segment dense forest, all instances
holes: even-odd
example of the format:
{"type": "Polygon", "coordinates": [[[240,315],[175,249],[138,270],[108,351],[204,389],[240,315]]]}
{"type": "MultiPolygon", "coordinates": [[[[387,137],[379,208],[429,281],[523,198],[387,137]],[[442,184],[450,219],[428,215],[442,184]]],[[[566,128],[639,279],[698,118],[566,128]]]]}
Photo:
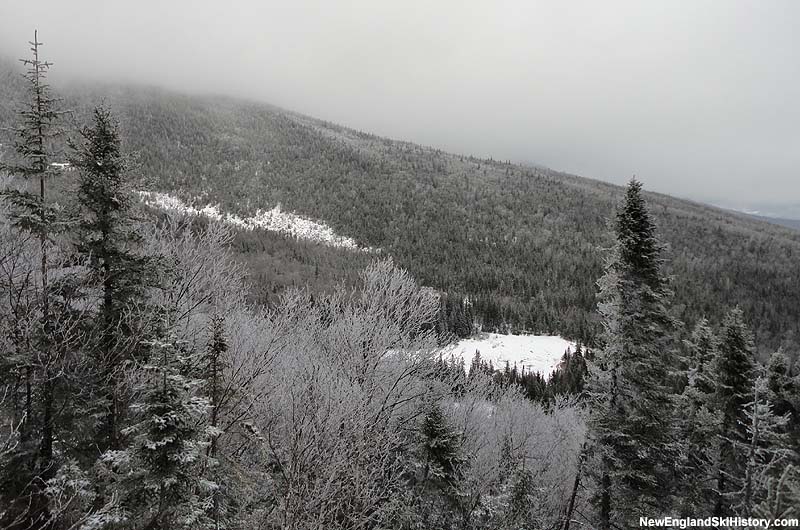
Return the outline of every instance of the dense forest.
{"type": "MultiPolygon", "coordinates": [[[[218,204],[227,211],[247,213],[277,205],[323,221],[365,245],[381,248],[425,285],[448,292],[453,299],[470,298],[475,324],[486,330],[523,331],[559,334],[591,345],[600,331],[599,320],[594,316],[596,281],[602,270],[604,252],[611,244],[606,226],[623,191],[618,187],[545,169],[455,155],[422,146],[375,137],[264,105],[217,97],[186,96],[152,88],[77,84],[59,87],[75,124],[88,120],[93,101],[104,99],[120,118],[123,146],[138,157],[132,172],[140,188],[172,192],[197,205],[218,204]]],[[[671,252],[666,271],[676,295],[673,314],[690,326],[704,318],[720,323],[726,306],[739,305],[754,331],[757,347],[766,356],[773,348],[796,345],[800,314],[800,269],[795,265],[800,254],[800,232],[699,204],[656,194],[647,194],[656,222],[671,252]]],[[[275,241],[274,235],[250,234],[236,246],[243,262],[251,263],[259,301],[274,301],[284,286],[302,284],[312,270],[317,287],[330,289],[342,275],[351,278],[365,260],[326,249],[301,248],[275,241]]],[[[0,69],[0,81],[9,98],[0,103],[0,124],[12,123],[14,104],[24,87],[11,64],[0,69]]]]}
{"type": "MultiPolygon", "coordinates": [[[[646,192],[635,179],[624,190],[540,170],[459,157],[362,135],[273,110],[230,102],[144,95],[113,110],[101,104],[69,115],[46,83],[49,71],[35,38],[25,74],[18,83],[16,113],[7,117],[12,136],[3,154],[0,208],[0,527],[13,530],[322,529],[613,529],[638,527],[641,516],[715,517],[714,527],[740,527],[731,517],[800,518],[800,363],[792,340],[760,362],[752,330],[759,330],[763,347],[795,329],[797,271],[790,271],[799,241],[797,233],[646,192]],[[320,216],[393,257],[326,248],[263,232],[237,232],[220,223],[145,208],[137,199],[144,170],[153,171],[152,185],[244,210],[274,200],[320,216]],[[561,331],[586,340],[550,379],[473,359],[470,369],[440,357],[443,334],[471,332],[474,325],[561,331]],[[187,124],[210,112],[216,128],[235,112],[258,132],[270,179],[230,177],[255,161],[222,141],[209,147],[210,129],[187,124]],[[68,159],[70,172],[50,165],[68,159]],[[473,168],[457,177],[451,167],[473,168]]],[[[93,91],[71,101],[88,107],[93,91]]]]}

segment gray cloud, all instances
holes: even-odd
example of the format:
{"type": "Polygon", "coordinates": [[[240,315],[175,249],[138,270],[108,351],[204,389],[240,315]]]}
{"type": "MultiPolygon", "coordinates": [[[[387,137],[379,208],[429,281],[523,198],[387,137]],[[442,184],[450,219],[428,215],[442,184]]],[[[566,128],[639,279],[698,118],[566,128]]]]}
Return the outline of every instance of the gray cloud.
{"type": "Polygon", "coordinates": [[[372,1],[154,1],[118,2],[98,0],[33,2],[12,0],[0,3],[0,55],[24,56],[34,28],[38,27],[56,75],[135,81],[193,92],[217,92],[257,99],[378,134],[433,145],[453,151],[540,164],[618,183],[638,175],[649,188],[685,197],[743,206],[800,202],[800,31],[800,3],[791,0],[574,2],[430,0],[395,2],[372,1]]]}

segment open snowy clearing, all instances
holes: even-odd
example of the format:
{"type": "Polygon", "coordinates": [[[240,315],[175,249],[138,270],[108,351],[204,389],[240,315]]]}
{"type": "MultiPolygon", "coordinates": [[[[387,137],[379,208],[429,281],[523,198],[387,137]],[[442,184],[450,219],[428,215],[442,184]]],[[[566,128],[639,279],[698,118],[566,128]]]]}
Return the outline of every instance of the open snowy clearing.
{"type": "Polygon", "coordinates": [[[332,228],[323,223],[306,218],[293,213],[283,211],[277,206],[269,210],[257,210],[253,217],[243,217],[233,214],[220,212],[219,206],[210,204],[200,208],[196,208],[169,194],[157,192],[139,191],[138,194],[143,203],[149,206],[169,211],[175,211],[194,216],[200,216],[247,230],[261,229],[285,234],[298,239],[311,241],[333,247],[368,252],[376,252],[374,248],[360,246],[356,241],[351,238],[337,234],[332,228]]]}
{"type": "Polygon", "coordinates": [[[575,350],[575,344],[558,336],[534,335],[508,335],[493,333],[483,333],[477,336],[461,340],[455,344],[442,349],[443,358],[447,359],[451,356],[457,361],[463,357],[467,371],[476,351],[479,351],[482,359],[491,362],[496,369],[503,369],[507,360],[511,367],[516,363],[518,369],[524,367],[526,372],[538,372],[547,378],[558,365],[566,349],[575,350]]]}

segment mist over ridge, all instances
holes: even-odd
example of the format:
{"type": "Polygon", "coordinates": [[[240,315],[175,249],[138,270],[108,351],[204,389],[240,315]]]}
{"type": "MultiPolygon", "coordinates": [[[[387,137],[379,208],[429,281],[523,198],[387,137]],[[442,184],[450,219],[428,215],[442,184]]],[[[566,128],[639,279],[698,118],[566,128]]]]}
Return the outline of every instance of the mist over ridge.
{"type": "Polygon", "coordinates": [[[360,1],[337,5],[314,2],[234,2],[223,6],[210,2],[141,2],[127,6],[91,1],[73,5],[11,1],[0,6],[0,55],[23,57],[34,28],[38,28],[48,58],[54,62],[53,79],[83,78],[158,85],[188,93],[218,93],[261,101],[375,134],[438,147],[451,152],[545,166],[622,185],[634,174],[653,190],[730,207],[798,217],[800,213],[786,198],[799,195],[797,173],[800,157],[794,125],[800,115],[798,100],[798,37],[791,23],[800,14],[794,2],[747,3],[705,2],[691,5],[621,2],[560,6],[543,2],[513,2],[500,5],[447,2],[412,2],[399,7],[360,1]]]}

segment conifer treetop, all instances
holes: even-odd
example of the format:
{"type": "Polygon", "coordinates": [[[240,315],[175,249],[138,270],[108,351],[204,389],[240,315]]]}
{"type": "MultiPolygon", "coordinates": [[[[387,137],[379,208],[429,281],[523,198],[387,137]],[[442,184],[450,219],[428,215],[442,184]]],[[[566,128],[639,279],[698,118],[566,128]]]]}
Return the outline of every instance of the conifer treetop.
{"type": "Polygon", "coordinates": [[[647,209],[646,202],[642,195],[642,184],[634,178],[630,182],[626,190],[625,198],[616,215],[615,226],[619,248],[620,265],[626,273],[634,274],[644,283],[654,289],[662,288],[663,280],[660,273],[660,266],[663,261],[660,256],[664,246],[658,241],[656,234],[656,227],[647,209]]]}
{"type": "Polygon", "coordinates": [[[49,173],[50,141],[62,135],[63,131],[57,125],[59,118],[68,112],[57,109],[60,99],[52,96],[50,92],[50,86],[45,82],[51,63],[40,58],[39,49],[44,44],[38,40],[38,31],[34,31],[34,40],[29,42],[31,46],[32,58],[18,59],[28,68],[23,75],[27,82],[29,96],[25,104],[18,112],[19,122],[13,131],[16,137],[15,149],[22,161],[17,164],[4,164],[0,167],[12,174],[28,177],[43,177],[49,173]]]}

